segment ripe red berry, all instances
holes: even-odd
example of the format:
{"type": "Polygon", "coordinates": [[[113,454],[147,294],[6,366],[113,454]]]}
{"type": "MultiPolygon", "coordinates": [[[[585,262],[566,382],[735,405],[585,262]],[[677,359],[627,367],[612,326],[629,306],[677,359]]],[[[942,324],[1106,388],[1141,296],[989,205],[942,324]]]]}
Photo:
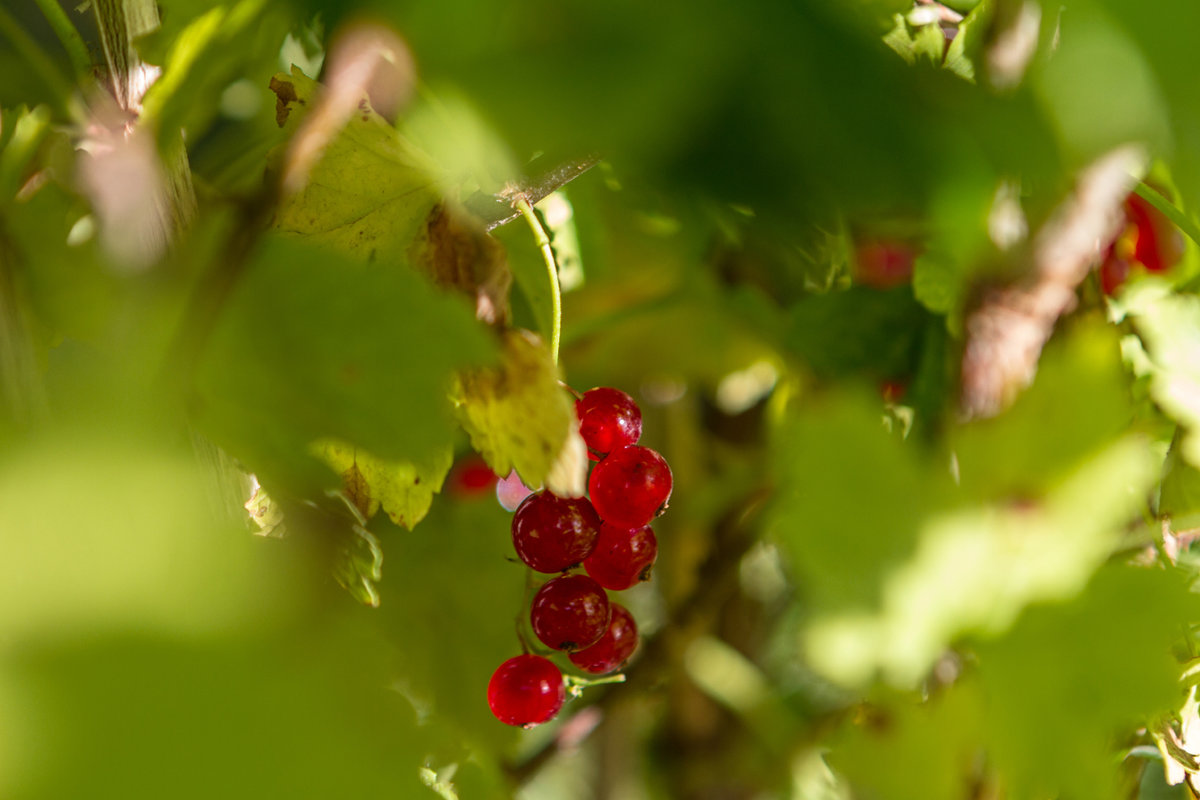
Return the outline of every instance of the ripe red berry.
{"type": "Polygon", "coordinates": [[[641,436],[642,422],[640,409],[631,396],[615,388],[601,387],[589,390],[576,402],[576,410],[580,423],[580,433],[589,450],[589,455],[595,460],[621,446],[635,444],[641,436]]]}
{"type": "Polygon", "coordinates": [[[544,490],[528,496],[515,511],[511,526],[513,545],[520,559],[534,570],[545,573],[561,572],[583,561],[593,551],[602,522],[587,498],[561,498],[544,490]]]}
{"type": "Polygon", "coordinates": [[[593,674],[602,674],[615,671],[623,667],[636,649],[638,642],[637,626],[630,612],[620,604],[612,603],[611,619],[608,627],[599,641],[586,649],[569,654],[569,658],[576,667],[593,674]]]}
{"type": "Polygon", "coordinates": [[[536,593],[531,604],[531,625],[536,636],[549,647],[570,652],[589,647],[603,635],[610,620],[610,604],[603,588],[593,579],[584,575],[565,575],[550,580],[536,593]]]}
{"type": "Polygon", "coordinates": [[[630,530],[606,523],[601,526],[598,540],[592,554],[583,562],[588,575],[606,589],[616,591],[628,589],[641,581],[648,580],[651,568],[657,556],[657,541],[653,530],[648,526],[630,530]]]}
{"type": "Polygon", "coordinates": [[[488,704],[493,714],[503,723],[516,726],[531,727],[548,721],[556,716],[565,701],[565,688],[562,674],[558,667],[549,660],[539,656],[526,654],[509,659],[500,665],[493,674],[488,686],[488,704]]]}
{"type": "Polygon", "coordinates": [[[644,527],[665,508],[672,489],[672,474],[664,458],[654,450],[636,445],[622,447],[612,452],[594,467],[589,478],[589,493],[593,506],[604,522],[629,529],[644,527]]]}

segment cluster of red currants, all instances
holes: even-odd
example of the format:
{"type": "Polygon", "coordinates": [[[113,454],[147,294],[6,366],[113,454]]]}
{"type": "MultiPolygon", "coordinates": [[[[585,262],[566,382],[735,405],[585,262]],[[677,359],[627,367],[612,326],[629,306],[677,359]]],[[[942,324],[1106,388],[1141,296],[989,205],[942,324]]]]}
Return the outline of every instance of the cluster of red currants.
{"type": "MultiPolygon", "coordinates": [[[[633,654],[638,642],[637,627],[628,609],[609,599],[605,590],[621,591],[647,579],[657,555],[657,539],[648,524],[664,510],[672,490],[672,474],[661,454],[637,444],[642,428],[641,411],[630,395],[612,388],[593,388],[575,403],[582,437],[595,463],[588,479],[588,497],[561,498],[544,489],[529,495],[514,512],[511,535],[518,557],[535,572],[558,575],[542,585],[531,602],[530,621],[533,632],[546,647],[565,652],[572,664],[586,673],[601,675],[619,670],[633,654]],[[581,564],[585,573],[571,572],[581,564]]],[[[494,672],[488,687],[488,703],[494,715],[506,724],[530,727],[551,720],[565,702],[566,688],[562,672],[550,659],[527,653],[507,660],[494,672]]]]}

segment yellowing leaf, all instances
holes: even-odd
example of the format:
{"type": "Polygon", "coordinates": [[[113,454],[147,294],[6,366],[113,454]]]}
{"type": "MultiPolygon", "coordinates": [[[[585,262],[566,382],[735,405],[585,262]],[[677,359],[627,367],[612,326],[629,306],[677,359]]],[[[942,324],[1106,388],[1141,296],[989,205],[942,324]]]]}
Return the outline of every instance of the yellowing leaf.
{"type": "Polygon", "coordinates": [[[276,75],[270,83],[277,96],[277,120],[291,136],[286,150],[274,154],[275,167],[301,184],[285,194],[273,223],[277,229],[310,242],[332,247],[372,263],[412,265],[442,287],[459,290],[475,298],[479,317],[490,322],[506,320],[511,279],[503,249],[453,198],[444,197],[445,171],[373,109],[365,96],[350,104],[335,102],[324,88],[294,67],[290,75],[276,75]],[[353,109],[347,120],[339,111],[343,108],[353,109]]]}
{"type": "Polygon", "coordinates": [[[571,398],[560,384],[558,371],[542,341],[526,331],[509,331],[506,335],[501,367],[460,372],[454,396],[459,418],[473,445],[497,474],[506,475],[514,468],[528,486],[537,486],[546,481],[553,491],[564,496],[582,496],[586,474],[586,451],[582,448],[571,398]]]}
{"type": "Polygon", "coordinates": [[[343,490],[348,498],[367,519],[374,516],[381,507],[393,522],[410,530],[425,517],[431,505],[433,495],[439,491],[452,465],[452,451],[448,447],[436,453],[428,463],[417,464],[404,461],[390,461],[379,458],[362,449],[338,440],[328,439],[314,443],[314,453],[343,477],[343,490]]]}

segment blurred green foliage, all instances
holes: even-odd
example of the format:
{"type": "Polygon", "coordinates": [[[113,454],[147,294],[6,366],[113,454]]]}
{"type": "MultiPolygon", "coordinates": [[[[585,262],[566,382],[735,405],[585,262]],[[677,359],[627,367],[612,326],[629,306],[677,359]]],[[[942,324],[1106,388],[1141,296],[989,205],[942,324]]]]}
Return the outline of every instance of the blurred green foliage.
{"type": "Polygon", "coordinates": [[[32,1],[0,8],[0,389],[0,795],[11,798],[277,796],[749,798],[1171,797],[1161,732],[1196,726],[1180,677],[1196,655],[1200,315],[1195,241],[1178,266],[1104,297],[1094,275],[1058,288],[1074,298],[1012,407],[990,420],[959,417],[962,351],[979,334],[971,314],[1000,287],[1035,284],[1031,255],[1083,168],[1118,145],[1138,144],[1175,215],[1192,229],[1200,196],[1200,58],[1192,42],[1200,11],[1192,2],[986,0],[937,4],[882,0],[664,4],[451,0],[441,3],[162,0],[158,30],[134,43],[144,61],[162,68],[139,109],[113,110],[102,71],[78,76],[67,51],[80,45],[104,63],[94,10],[62,6],[81,39],[63,44],[32,1]],[[518,650],[528,576],[512,559],[506,511],[445,473],[472,449],[537,483],[556,464],[571,403],[558,378],[578,389],[617,385],[642,403],[646,444],[665,453],[676,475],[653,581],[622,593],[644,635],[624,684],[587,688],[553,724],[522,733],[494,721],[483,698],[490,671],[518,650]],[[303,164],[296,141],[328,119],[326,54],[348,22],[367,20],[400,33],[418,69],[410,106],[392,123],[357,95],[303,164]],[[461,209],[596,153],[604,159],[539,205],[564,275],[563,320],[554,320],[546,266],[523,222],[485,230],[461,209]],[[180,238],[147,268],[113,255],[112,203],[141,203],[171,229],[153,190],[162,175],[194,188],[196,212],[179,213],[180,238]],[[887,289],[865,272],[862,242],[903,243],[915,264],[887,289]],[[284,523],[261,531],[245,512],[255,476],[259,509],[284,523]],[[547,339],[561,321],[563,347],[558,365],[524,328],[547,339]],[[89,185],[89,168],[122,157],[107,188],[89,185]],[[278,181],[300,163],[300,191],[278,181]],[[119,147],[135,129],[150,149],[119,147]]]}

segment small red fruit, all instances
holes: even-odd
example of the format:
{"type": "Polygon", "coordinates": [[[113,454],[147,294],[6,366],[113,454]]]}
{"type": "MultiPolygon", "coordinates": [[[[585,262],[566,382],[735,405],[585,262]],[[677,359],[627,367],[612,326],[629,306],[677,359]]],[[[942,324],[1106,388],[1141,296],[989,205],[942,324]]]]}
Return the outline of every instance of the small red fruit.
{"type": "Polygon", "coordinates": [[[454,496],[464,499],[474,499],[487,493],[496,485],[498,478],[481,456],[472,454],[465,457],[455,465],[447,481],[450,491],[454,496]]]}
{"type": "Polygon", "coordinates": [[[513,545],[520,559],[534,570],[545,573],[560,572],[580,563],[591,554],[599,535],[601,520],[587,498],[562,498],[544,490],[529,495],[516,510],[511,525],[513,545]]]}
{"type": "Polygon", "coordinates": [[[624,666],[636,649],[638,642],[637,626],[630,612],[620,604],[612,603],[611,619],[608,627],[601,639],[592,646],[580,651],[569,654],[569,659],[575,666],[591,674],[603,674],[616,671],[624,666]]]}
{"type": "Polygon", "coordinates": [[[653,530],[648,526],[630,530],[605,523],[601,526],[598,540],[592,553],[583,563],[588,574],[607,590],[618,591],[628,589],[641,581],[648,580],[657,555],[657,541],[653,530]]]}
{"type": "Polygon", "coordinates": [[[491,677],[488,687],[488,704],[493,714],[505,724],[529,728],[553,719],[561,708],[565,700],[565,687],[562,674],[558,667],[547,659],[539,656],[526,654],[509,659],[500,665],[491,677]]]}
{"type": "Polygon", "coordinates": [[[588,449],[591,459],[596,460],[620,446],[635,444],[641,436],[642,420],[640,409],[631,396],[615,388],[599,387],[588,391],[576,402],[576,410],[580,423],[580,433],[588,449]]]}
{"type": "Polygon", "coordinates": [[[602,520],[614,526],[632,529],[645,526],[665,508],[672,490],[672,475],[665,459],[654,450],[635,445],[622,447],[612,452],[594,467],[589,478],[589,495],[593,505],[602,520]]]}
{"type": "Polygon", "coordinates": [[[917,251],[910,245],[902,241],[882,239],[879,240],[865,240],[858,243],[855,249],[855,279],[858,283],[878,289],[889,289],[911,281],[917,251]]]}
{"type": "Polygon", "coordinates": [[[590,647],[604,634],[610,620],[610,604],[603,588],[593,579],[584,575],[565,575],[550,580],[536,593],[531,604],[530,620],[534,633],[548,647],[569,652],[590,647]]]}
{"type": "Polygon", "coordinates": [[[1107,295],[1113,295],[1127,279],[1137,265],[1152,273],[1166,272],[1181,260],[1184,250],[1183,237],[1168,217],[1139,195],[1131,193],[1124,202],[1125,227],[1109,246],[1099,269],[1099,278],[1102,291],[1107,295]]]}

